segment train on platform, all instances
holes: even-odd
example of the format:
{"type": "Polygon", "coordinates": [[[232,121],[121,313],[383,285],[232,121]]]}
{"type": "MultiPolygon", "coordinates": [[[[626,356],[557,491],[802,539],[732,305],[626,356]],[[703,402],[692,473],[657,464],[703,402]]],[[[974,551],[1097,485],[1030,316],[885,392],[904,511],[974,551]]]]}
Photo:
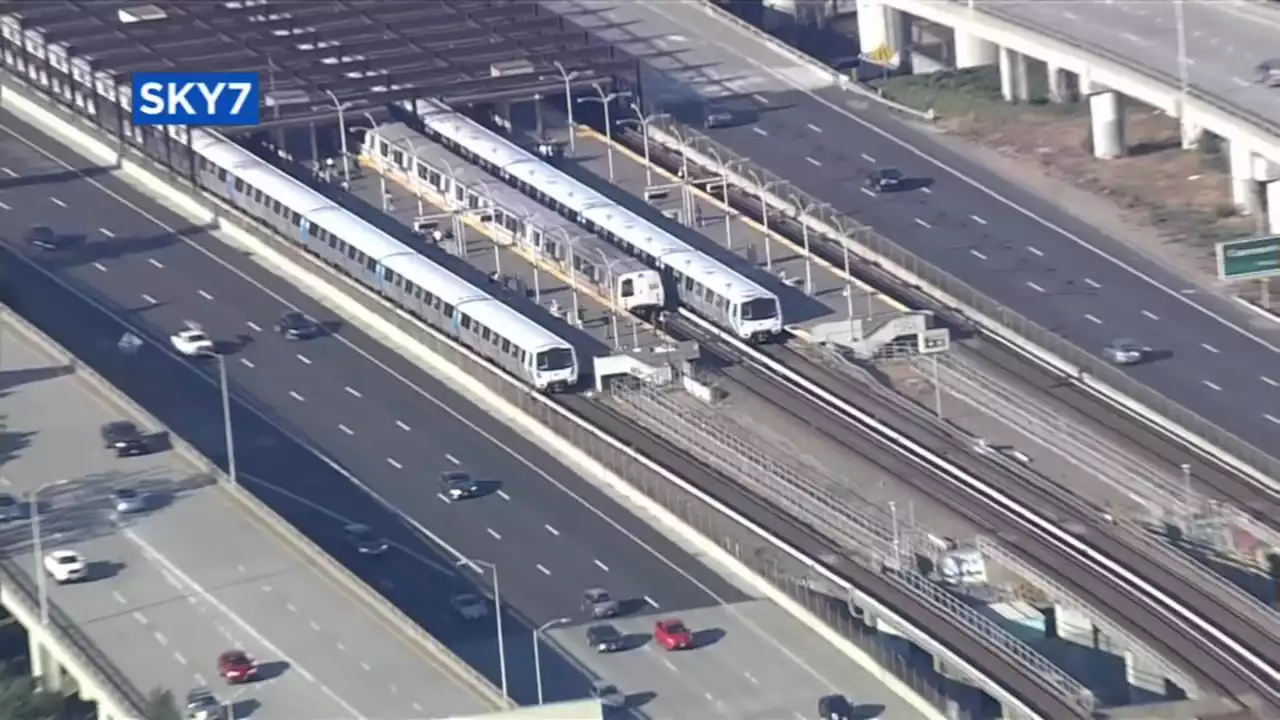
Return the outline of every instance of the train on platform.
{"type": "Polygon", "coordinates": [[[588,288],[616,309],[649,318],[667,304],[661,273],[599,238],[582,232],[574,223],[461,159],[402,122],[382,124],[365,134],[360,160],[439,207],[468,218],[485,230],[497,243],[517,246],[543,266],[550,265],[570,282],[588,288]]]}
{"type": "Polygon", "coordinates": [[[198,130],[192,132],[191,146],[197,156],[196,169],[203,186],[318,259],[375,292],[426,323],[457,340],[502,369],[544,392],[574,388],[580,378],[577,353],[571,343],[419,253],[415,249],[378,229],[350,211],[221,135],[198,130]]]}
{"type": "Polygon", "coordinates": [[[563,172],[540,157],[477,122],[438,103],[419,101],[415,108],[429,138],[588,229],[630,255],[663,272],[668,297],[742,339],[764,343],[783,332],[783,318],[778,296],[759,284],[563,172]]]}

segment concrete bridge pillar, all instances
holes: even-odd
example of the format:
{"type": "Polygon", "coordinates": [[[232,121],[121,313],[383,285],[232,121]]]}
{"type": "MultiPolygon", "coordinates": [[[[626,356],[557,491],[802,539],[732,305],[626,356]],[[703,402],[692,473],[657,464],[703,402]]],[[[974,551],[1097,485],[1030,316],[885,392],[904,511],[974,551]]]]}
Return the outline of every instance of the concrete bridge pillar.
{"type": "Polygon", "coordinates": [[[962,69],[992,65],[998,62],[999,49],[996,44],[983,39],[972,33],[956,29],[954,34],[955,52],[955,69],[962,69]]]}
{"type": "Polygon", "coordinates": [[[898,10],[871,0],[858,0],[857,9],[858,34],[860,51],[865,54],[873,52],[882,47],[886,47],[895,52],[903,53],[901,60],[905,64],[907,29],[908,18],[898,10]]]}
{"type": "Polygon", "coordinates": [[[54,692],[62,692],[64,685],[64,670],[54,657],[36,638],[34,633],[28,633],[29,647],[30,669],[31,676],[35,679],[40,687],[47,691],[54,692]]]}
{"type": "Polygon", "coordinates": [[[1112,91],[1105,91],[1090,96],[1091,126],[1093,148],[1095,157],[1102,159],[1112,159],[1122,157],[1126,151],[1124,133],[1125,119],[1123,98],[1119,93],[1112,91]]]}
{"type": "Polygon", "coordinates": [[[999,55],[999,61],[1002,95],[1007,102],[1024,102],[1030,100],[1030,91],[1028,79],[1026,56],[1006,48],[1000,48],[999,55]]]}
{"type": "Polygon", "coordinates": [[[1072,73],[1062,68],[1049,64],[1047,68],[1047,77],[1050,100],[1055,103],[1072,103],[1078,100],[1077,84],[1072,73]]]}
{"type": "Polygon", "coordinates": [[[1248,147],[1241,143],[1229,140],[1229,160],[1231,180],[1232,200],[1238,211],[1244,214],[1253,214],[1258,210],[1257,206],[1259,202],[1258,187],[1255,177],[1254,155],[1248,147]]]}
{"type": "Polygon", "coordinates": [[[1182,115],[1179,119],[1180,124],[1181,144],[1182,149],[1187,150],[1197,149],[1202,141],[1204,136],[1204,131],[1203,127],[1193,120],[1187,117],[1184,110],[1182,115]]]}
{"type": "Polygon", "coordinates": [[[1157,697],[1165,696],[1167,683],[1162,673],[1149,667],[1141,656],[1127,649],[1124,652],[1126,680],[1131,690],[1137,689],[1146,691],[1157,697]]]}

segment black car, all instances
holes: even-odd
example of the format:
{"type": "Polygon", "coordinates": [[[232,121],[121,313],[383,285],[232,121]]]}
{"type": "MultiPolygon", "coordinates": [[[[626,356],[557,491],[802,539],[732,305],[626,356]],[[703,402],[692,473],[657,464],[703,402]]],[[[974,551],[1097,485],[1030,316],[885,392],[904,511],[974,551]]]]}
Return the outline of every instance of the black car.
{"type": "Polygon", "coordinates": [[[480,484],[468,473],[460,471],[451,471],[442,474],[443,495],[450,500],[460,500],[474,497],[480,493],[480,484]]]}
{"type": "Polygon", "coordinates": [[[586,634],[588,643],[593,650],[598,653],[611,653],[624,649],[624,636],[617,628],[608,624],[597,624],[587,627],[586,634]]]}
{"type": "Polygon", "coordinates": [[[348,541],[361,555],[380,555],[388,549],[388,544],[386,540],[374,534],[371,528],[365,525],[357,523],[345,525],[344,530],[348,541]]]}
{"type": "Polygon", "coordinates": [[[61,238],[51,227],[40,225],[29,227],[24,234],[24,239],[27,244],[44,251],[55,251],[60,249],[64,246],[61,238]]]}
{"type": "Polygon", "coordinates": [[[901,171],[895,168],[882,168],[872,171],[867,178],[867,187],[875,192],[887,192],[899,189],[902,187],[905,181],[905,176],[901,171]]]}
{"type": "Polygon", "coordinates": [[[852,720],[854,713],[854,707],[845,696],[838,694],[832,694],[820,698],[818,702],[818,715],[821,720],[852,720]]]}
{"type": "Polygon", "coordinates": [[[139,428],[133,422],[125,421],[115,421],[106,424],[100,429],[105,448],[115,450],[117,457],[127,457],[145,455],[150,451],[145,437],[139,428]]]}
{"type": "Polygon", "coordinates": [[[301,313],[295,312],[289,312],[282,316],[275,326],[277,332],[287,339],[294,340],[311,339],[319,333],[319,326],[301,313]]]}
{"type": "Polygon", "coordinates": [[[22,515],[21,505],[17,499],[12,494],[6,493],[0,493],[0,521],[8,521],[21,519],[22,515]]]}

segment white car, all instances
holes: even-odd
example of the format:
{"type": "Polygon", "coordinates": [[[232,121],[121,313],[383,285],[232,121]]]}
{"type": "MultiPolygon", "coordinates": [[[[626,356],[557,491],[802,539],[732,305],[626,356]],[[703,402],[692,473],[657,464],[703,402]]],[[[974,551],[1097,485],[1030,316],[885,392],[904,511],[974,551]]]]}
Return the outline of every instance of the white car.
{"type": "Polygon", "coordinates": [[[44,559],[44,566],[47,572],[59,583],[75,582],[87,579],[88,575],[88,566],[84,558],[74,551],[70,550],[56,550],[46,555],[44,559]]]}
{"type": "Polygon", "coordinates": [[[201,329],[187,329],[170,336],[171,346],[182,355],[190,357],[198,357],[212,355],[214,350],[214,341],[201,329]]]}
{"type": "Polygon", "coordinates": [[[462,619],[472,621],[484,618],[488,611],[488,605],[485,599],[478,595],[464,592],[451,598],[450,603],[453,609],[462,619]]]}

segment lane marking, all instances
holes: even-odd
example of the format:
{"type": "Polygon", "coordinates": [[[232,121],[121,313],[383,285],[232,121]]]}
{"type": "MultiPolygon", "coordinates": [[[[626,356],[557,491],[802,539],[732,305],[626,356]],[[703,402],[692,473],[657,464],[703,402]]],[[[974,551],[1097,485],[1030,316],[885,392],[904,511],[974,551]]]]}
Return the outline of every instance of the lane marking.
{"type": "Polygon", "coordinates": [[[1097,289],[1102,287],[1100,284],[1090,278],[1085,277],[1083,282],[1093,288],[1097,289]]]}
{"type": "Polygon", "coordinates": [[[309,621],[309,625],[313,631],[320,631],[321,627],[318,623],[313,620],[309,621]]]}
{"type": "Polygon", "coordinates": [[[545,575],[550,576],[551,572],[545,567],[541,564],[536,564],[536,568],[545,575]]]}
{"type": "Polygon", "coordinates": [[[1280,386],[1280,383],[1266,376],[1261,376],[1262,381],[1271,386],[1276,387],[1280,386]]]}
{"type": "Polygon", "coordinates": [[[970,254],[984,261],[988,259],[988,257],[979,251],[975,249],[969,249],[970,254]]]}
{"type": "Polygon", "coordinates": [[[766,105],[770,105],[770,100],[766,97],[762,95],[757,93],[752,93],[751,97],[762,104],[766,105]]]}
{"type": "Polygon", "coordinates": [[[157,300],[151,296],[147,294],[143,293],[141,296],[146,303],[153,305],[157,304],[157,300]]]}
{"type": "Polygon", "coordinates": [[[359,398],[363,397],[361,393],[349,386],[345,386],[344,389],[345,391],[355,397],[359,398]]]}
{"type": "Polygon", "coordinates": [[[1147,310],[1141,310],[1141,314],[1153,320],[1160,320],[1159,316],[1147,310]]]}
{"type": "Polygon", "coordinates": [[[386,460],[388,464],[397,469],[403,469],[403,465],[393,458],[389,457],[386,460]]]}
{"type": "Polygon", "coordinates": [[[263,329],[252,321],[247,321],[246,324],[250,329],[256,332],[259,332],[263,329]]]}
{"type": "Polygon", "coordinates": [[[871,197],[876,197],[876,193],[869,189],[861,186],[860,191],[864,194],[871,197]]]}
{"type": "Polygon", "coordinates": [[[68,207],[67,204],[56,197],[50,197],[50,200],[56,205],[60,207],[64,208],[68,207]]]}
{"type": "Polygon", "coordinates": [[[451,504],[451,500],[446,496],[442,493],[437,493],[436,496],[442,501],[446,504],[451,504]]]}
{"type": "Polygon", "coordinates": [[[296,400],[301,402],[305,401],[302,395],[296,392],[291,390],[288,395],[296,400]]]}
{"type": "Polygon", "coordinates": [[[921,187],[920,190],[922,193],[931,195],[933,192],[931,188],[927,187],[921,187]]]}
{"type": "Polygon", "coordinates": [[[758,684],[758,680],[749,672],[744,671],[744,675],[750,682],[754,684],[758,684]]]}
{"type": "Polygon", "coordinates": [[[0,201],[0,208],[4,209],[5,210],[12,210],[12,207],[6,203],[0,201]]]}
{"type": "Polygon", "coordinates": [[[7,167],[0,168],[0,169],[9,176],[14,178],[19,177],[19,173],[18,173],[7,167]]]}
{"type": "Polygon", "coordinates": [[[302,362],[307,365],[311,365],[312,361],[303,355],[298,353],[295,357],[302,362]]]}
{"type": "Polygon", "coordinates": [[[396,425],[401,429],[407,432],[411,430],[410,426],[400,420],[396,420],[396,425]]]}
{"type": "Polygon", "coordinates": [[[459,466],[463,463],[451,454],[446,454],[446,459],[453,464],[459,466]]]}
{"type": "Polygon", "coordinates": [[[818,167],[822,166],[821,162],[811,157],[806,156],[806,160],[811,164],[818,167]]]}
{"type": "Polygon", "coordinates": [[[251,361],[246,358],[240,358],[240,362],[244,365],[249,368],[253,368],[256,366],[251,361]]]}
{"type": "Polygon", "coordinates": [[[807,126],[809,129],[817,133],[821,133],[824,131],[820,127],[812,123],[808,123],[807,126]]]}
{"type": "Polygon", "coordinates": [[[1032,246],[1027,246],[1026,249],[1037,256],[1042,257],[1044,256],[1044,253],[1037,248],[1032,246]]]}
{"type": "Polygon", "coordinates": [[[602,570],[609,573],[609,567],[604,563],[598,559],[594,559],[594,564],[602,570]]]}
{"type": "Polygon", "coordinates": [[[548,524],[544,524],[545,529],[555,536],[559,536],[561,533],[552,526],[548,524]]]}
{"type": "Polygon", "coordinates": [[[646,595],[642,598],[650,605],[656,609],[660,609],[660,605],[650,596],[646,595]]]}
{"type": "Polygon", "coordinates": [[[112,591],[112,595],[115,600],[123,605],[127,602],[123,595],[117,591],[112,591]]]}
{"type": "Polygon", "coordinates": [[[975,215],[971,215],[970,218],[976,222],[982,225],[987,225],[988,223],[987,221],[979,216],[975,215]]]}
{"type": "Polygon", "coordinates": [[[673,672],[678,672],[676,666],[667,658],[663,657],[661,659],[664,664],[673,672]]]}
{"type": "Polygon", "coordinates": [[[914,221],[919,225],[926,228],[932,228],[932,226],[927,222],[919,218],[915,218],[914,221]]]}
{"type": "Polygon", "coordinates": [[[99,228],[99,232],[109,238],[114,238],[115,234],[111,231],[105,228],[99,228]]]}
{"type": "Polygon", "coordinates": [[[1039,292],[1044,293],[1045,291],[1044,289],[1035,283],[1027,280],[1026,285],[1029,287],[1039,292]]]}
{"type": "Polygon", "coordinates": [[[364,662],[360,662],[360,667],[366,671],[371,671],[372,669],[370,665],[368,663],[364,662]]]}
{"type": "Polygon", "coordinates": [[[162,633],[156,630],[153,634],[158,643],[163,646],[167,646],[169,642],[166,636],[162,633]]]}
{"type": "Polygon", "coordinates": [[[1280,419],[1270,414],[1264,414],[1263,417],[1269,421],[1275,424],[1280,425],[1280,419]]]}
{"type": "Polygon", "coordinates": [[[1085,313],[1084,317],[1090,321],[1096,324],[1103,324],[1103,321],[1091,314],[1085,313]]]}
{"type": "Polygon", "coordinates": [[[180,664],[185,666],[189,664],[187,660],[180,652],[174,651],[174,657],[180,664]]]}
{"type": "Polygon", "coordinates": [[[496,494],[504,500],[510,501],[511,497],[503,490],[498,490],[496,494]]]}
{"type": "Polygon", "coordinates": [[[148,260],[150,264],[157,268],[163,269],[164,265],[157,260],[153,258],[149,258],[148,260]]]}
{"type": "Polygon", "coordinates": [[[1210,345],[1205,343],[1201,343],[1201,346],[1206,350],[1210,352],[1218,355],[1220,351],[1214,347],[1210,345]]]}
{"type": "Polygon", "coordinates": [[[1216,391],[1221,391],[1222,389],[1220,386],[1208,380],[1202,380],[1202,383],[1208,387],[1216,391]]]}
{"type": "Polygon", "coordinates": [[[757,126],[753,126],[753,131],[758,134],[762,136],[768,136],[768,132],[762,128],[757,126]]]}
{"type": "Polygon", "coordinates": [[[203,290],[197,290],[197,294],[198,294],[203,298],[207,300],[214,300],[213,296],[207,292],[203,290]]]}
{"type": "Polygon", "coordinates": [[[348,435],[353,435],[355,432],[343,424],[339,424],[338,427],[341,431],[348,435]]]}
{"type": "Polygon", "coordinates": [[[486,528],[487,531],[494,539],[501,540],[502,538],[501,534],[491,528],[486,528]]]}
{"type": "Polygon", "coordinates": [[[92,263],[95,268],[102,272],[106,272],[107,268],[99,262],[94,262],[92,263]]]}
{"type": "Polygon", "coordinates": [[[861,153],[861,158],[873,164],[877,163],[877,159],[865,153],[861,153]]]}

